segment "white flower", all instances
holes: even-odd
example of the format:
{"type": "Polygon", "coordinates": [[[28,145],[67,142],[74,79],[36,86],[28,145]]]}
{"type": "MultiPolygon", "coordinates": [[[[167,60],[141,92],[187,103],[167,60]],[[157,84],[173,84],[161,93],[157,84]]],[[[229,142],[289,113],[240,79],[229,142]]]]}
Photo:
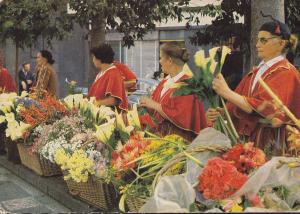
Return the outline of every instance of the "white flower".
{"type": "Polygon", "coordinates": [[[28,92],[26,91],[22,91],[21,95],[19,96],[22,97],[27,97],[28,96],[28,92]]]}
{"type": "Polygon", "coordinates": [[[6,117],[2,115],[0,115],[0,124],[6,121],[6,117]]]}
{"type": "Polygon", "coordinates": [[[95,135],[97,138],[99,140],[104,143],[108,143],[107,142],[110,138],[115,128],[115,118],[112,118],[106,123],[99,126],[96,126],[96,130],[97,128],[95,135]]]}
{"type": "Polygon", "coordinates": [[[137,104],[134,104],[132,110],[129,110],[127,114],[128,123],[130,126],[137,127],[139,129],[141,129],[141,126],[138,113],[137,108],[137,104]]]}

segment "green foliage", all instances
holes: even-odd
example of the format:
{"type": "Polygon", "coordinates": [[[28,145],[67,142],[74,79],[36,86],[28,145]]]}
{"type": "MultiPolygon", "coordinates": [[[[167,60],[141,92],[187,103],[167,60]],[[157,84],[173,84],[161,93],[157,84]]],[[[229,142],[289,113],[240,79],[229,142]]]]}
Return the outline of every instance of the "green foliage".
{"type": "MultiPolygon", "coordinates": [[[[239,37],[243,41],[244,49],[246,48],[246,51],[250,46],[251,14],[251,0],[222,0],[220,8],[212,7],[205,7],[201,8],[202,13],[211,17],[215,17],[212,23],[212,25],[206,26],[197,30],[194,35],[190,37],[192,43],[199,45],[212,43],[213,44],[217,44],[223,41],[228,41],[229,37],[235,36],[239,37]],[[244,16],[245,22],[244,24],[238,23],[239,16],[244,16]]],[[[300,0],[285,0],[285,8],[286,22],[290,28],[293,33],[300,33],[300,0]]],[[[198,24],[197,20],[193,19],[192,22],[198,24]]]]}
{"type": "Polygon", "coordinates": [[[155,29],[155,22],[161,22],[170,19],[176,19],[179,21],[183,20],[182,7],[188,4],[189,0],[170,1],[168,0],[140,0],[136,1],[130,0],[92,0],[86,1],[70,0],[69,2],[70,8],[76,11],[72,18],[81,25],[88,28],[90,21],[97,20],[99,16],[103,17],[106,23],[107,29],[112,30],[116,30],[119,32],[124,34],[123,38],[125,45],[130,46],[134,44],[134,40],[138,39],[142,39],[145,34],[150,31],[155,29]]]}
{"type": "Polygon", "coordinates": [[[63,10],[65,4],[63,1],[55,0],[50,0],[46,1],[42,0],[33,0],[11,1],[5,0],[0,5],[0,38],[3,42],[7,39],[12,39],[16,43],[18,47],[24,48],[33,46],[40,36],[50,45],[52,39],[62,40],[66,36],[68,32],[72,30],[72,25],[67,16],[66,10],[63,10]]]}

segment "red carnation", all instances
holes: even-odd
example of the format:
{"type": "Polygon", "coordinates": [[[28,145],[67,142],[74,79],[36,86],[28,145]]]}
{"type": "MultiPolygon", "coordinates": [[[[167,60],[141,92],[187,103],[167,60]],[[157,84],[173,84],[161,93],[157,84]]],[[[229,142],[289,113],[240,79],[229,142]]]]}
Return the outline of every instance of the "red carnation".
{"type": "Polygon", "coordinates": [[[236,167],[231,164],[227,161],[221,159],[221,158],[217,157],[217,158],[210,159],[199,177],[199,183],[198,190],[203,193],[204,198],[206,199],[219,200],[224,199],[229,197],[237,191],[247,180],[247,176],[237,171],[236,167]]]}

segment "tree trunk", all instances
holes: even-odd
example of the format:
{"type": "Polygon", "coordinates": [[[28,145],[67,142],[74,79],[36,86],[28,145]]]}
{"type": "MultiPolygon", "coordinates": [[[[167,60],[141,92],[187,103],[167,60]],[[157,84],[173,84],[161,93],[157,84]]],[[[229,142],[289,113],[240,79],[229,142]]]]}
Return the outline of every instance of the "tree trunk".
{"type": "Polygon", "coordinates": [[[251,0],[251,53],[251,67],[258,64],[259,60],[257,56],[256,49],[255,44],[256,46],[256,40],[258,32],[259,29],[262,24],[268,21],[271,21],[271,19],[267,17],[267,18],[262,17],[262,16],[260,12],[261,11],[266,15],[270,15],[274,18],[278,20],[283,22],[285,21],[284,6],[284,0],[251,0]]]}
{"type": "MultiPolygon", "coordinates": [[[[90,48],[96,47],[97,46],[105,41],[105,21],[102,16],[97,16],[97,17],[93,19],[91,25],[92,25],[92,29],[90,31],[90,37],[91,39],[90,44],[90,48]]],[[[90,67],[88,77],[88,86],[90,87],[94,80],[98,72],[99,72],[95,67],[92,60],[92,57],[90,57],[90,67]]]]}
{"type": "Polygon", "coordinates": [[[15,80],[17,91],[18,93],[19,87],[19,80],[18,76],[19,60],[19,42],[20,41],[16,40],[15,45],[15,80]]]}

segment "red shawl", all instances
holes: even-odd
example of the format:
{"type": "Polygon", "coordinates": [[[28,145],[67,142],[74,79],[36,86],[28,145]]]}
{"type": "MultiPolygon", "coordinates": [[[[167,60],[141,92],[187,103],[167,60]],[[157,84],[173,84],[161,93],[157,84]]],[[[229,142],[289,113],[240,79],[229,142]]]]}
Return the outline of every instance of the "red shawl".
{"type": "Polygon", "coordinates": [[[119,106],[118,104],[119,109],[126,110],[127,110],[128,106],[128,103],[127,98],[125,93],[124,80],[119,71],[117,68],[112,68],[108,70],[107,70],[99,79],[94,82],[90,88],[88,95],[88,97],[94,97],[98,100],[104,99],[109,95],[116,98],[120,101],[119,106]]]}
{"type": "Polygon", "coordinates": [[[13,79],[9,73],[7,69],[3,68],[1,69],[0,70],[0,87],[2,92],[16,92],[16,88],[15,83],[13,79]]]}

